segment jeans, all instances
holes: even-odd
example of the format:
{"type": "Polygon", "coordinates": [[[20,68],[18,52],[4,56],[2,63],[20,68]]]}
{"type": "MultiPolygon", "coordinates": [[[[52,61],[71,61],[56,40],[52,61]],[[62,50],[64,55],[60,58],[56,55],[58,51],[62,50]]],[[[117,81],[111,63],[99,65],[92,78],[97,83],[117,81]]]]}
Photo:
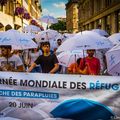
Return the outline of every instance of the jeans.
{"type": "Polygon", "coordinates": [[[41,71],[41,67],[40,66],[36,66],[34,69],[33,68],[31,72],[34,73],[40,73],[41,71]]]}

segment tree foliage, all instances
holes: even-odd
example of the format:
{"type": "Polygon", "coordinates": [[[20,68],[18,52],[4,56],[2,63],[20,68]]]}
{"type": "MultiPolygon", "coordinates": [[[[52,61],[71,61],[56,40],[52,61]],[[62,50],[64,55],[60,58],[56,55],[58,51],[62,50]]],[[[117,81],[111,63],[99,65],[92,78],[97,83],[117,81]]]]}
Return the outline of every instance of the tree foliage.
{"type": "Polygon", "coordinates": [[[63,31],[66,30],[66,22],[62,21],[59,20],[58,23],[54,24],[53,24],[48,28],[59,31],[63,31]]]}

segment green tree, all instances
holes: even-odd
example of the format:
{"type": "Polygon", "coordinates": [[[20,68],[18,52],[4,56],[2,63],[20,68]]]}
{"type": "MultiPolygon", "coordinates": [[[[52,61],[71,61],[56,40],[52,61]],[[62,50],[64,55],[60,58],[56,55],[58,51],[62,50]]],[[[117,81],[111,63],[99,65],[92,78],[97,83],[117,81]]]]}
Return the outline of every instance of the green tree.
{"type": "Polygon", "coordinates": [[[59,20],[58,23],[54,24],[52,24],[49,28],[54,30],[61,31],[65,31],[66,29],[66,22],[62,21],[59,20]]]}

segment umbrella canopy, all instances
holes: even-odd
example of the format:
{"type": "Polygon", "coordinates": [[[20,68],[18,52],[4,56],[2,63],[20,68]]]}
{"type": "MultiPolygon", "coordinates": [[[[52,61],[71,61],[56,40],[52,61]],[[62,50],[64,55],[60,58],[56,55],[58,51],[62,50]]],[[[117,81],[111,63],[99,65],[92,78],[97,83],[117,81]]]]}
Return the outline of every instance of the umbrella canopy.
{"type": "Polygon", "coordinates": [[[19,119],[11,117],[4,117],[0,119],[3,120],[22,120],[20,119],[19,119]]]}
{"type": "Polygon", "coordinates": [[[12,49],[20,49],[18,50],[26,49],[37,48],[37,44],[31,39],[31,36],[27,35],[24,33],[19,33],[18,31],[12,30],[11,31],[3,32],[0,33],[0,45],[11,45],[12,47],[12,49]]]}
{"type": "Polygon", "coordinates": [[[41,31],[42,30],[38,27],[34,25],[27,25],[27,26],[23,28],[23,32],[27,33],[28,32],[33,33],[37,33],[41,31]]]}
{"type": "Polygon", "coordinates": [[[58,20],[52,16],[47,15],[42,17],[39,19],[39,20],[45,23],[49,24],[53,23],[51,24],[58,23],[58,20]]]}
{"type": "Polygon", "coordinates": [[[60,33],[58,33],[55,37],[56,42],[59,38],[60,39],[63,40],[64,38],[62,34],[60,33]]]}
{"type": "Polygon", "coordinates": [[[61,42],[64,42],[64,39],[62,34],[58,33],[54,38],[55,39],[51,39],[50,42],[52,45],[53,46],[55,47],[53,48],[58,48],[58,45],[57,40],[60,39],[61,39],[61,42]]]}
{"type": "Polygon", "coordinates": [[[115,46],[110,50],[106,53],[107,67],[108,73],[112,75],[119,76],[120,76],[120,44],[119,44],[115,46]]]}
{"type": "Polygon", "coordinates": [[[65,40],[74,36],[75,36],[75,34],[65,33],[63,34],[64,40],[65,40]]]}
{"type": "Polygon", "coordinates": [[[83,51],[82,50],[80,51],[74,51],[70,52],[70,51],[60,53],[57,57],[60,65],[67,67],[71,65],[72,63],[76,63],[77,59],[79,58],[83,58],[83,51]]]}
{"type": "Polygon", "coordinates": [[[93,101],[85,99],[74,99],[70,100],[67,100],[62,103],[56,107],[56,108],[51,111],[51,114],[56,118],[65,118],[75,120],[110,120],[113,116],[114,118],[114,115],[112,111],[106,106],[103,105],[103,104],[93,101]]]}
{"type": "Polygon", "coordinates": [[[102,36],[109,36],[109,35],[105,30],[99,29],[93,29],[92,31],[97,33],[102,36]]]}
{"type": "Polygon", "coordinates": [[[70,51],[74,50],[78,50],[82,49],[80,50],[94,49],[98,49],[111,48],[113,46],[111,42],[105,37],[103,37],[96,33],[91,31],[83,31],[85,32],[81,32],[75,35],[75,36],[68,39],[64,42],[62,44],[58,49],[56,52],[70,51]]]}
{"type": "Polygon", "coordinates": [[[35,36],[36,34],[28,32],[29,33],[24,33],[31,37],[31,39],[35,38],[35,36]]]}
{"type": "Polygon", "coordinates": [[[59,33],[58,32],[54,30],[48,29],[49,30],[42,31],[38,34],[35,36],[35,39],[39,42],[44,42],[45,40],[49,41],[51,39],[55,39],[55,38],[59,33]]]}
{"type": "Polygon", "coordinates": [[[13,36],[13,38],[11,34],[8,34],[7,36],[7,32],[0,32],[0,45],[10,45],[17,44],[17,41],[12,40],[16,38],[13,36]],[[12,39],[11,40],[11,38],[12,38],[12,39]]]}
{"type": "Polygon", "coordinates": [[[107,38],[115,45],[120,43],[120,33],[115,33],[110,36],[107,38]]]}

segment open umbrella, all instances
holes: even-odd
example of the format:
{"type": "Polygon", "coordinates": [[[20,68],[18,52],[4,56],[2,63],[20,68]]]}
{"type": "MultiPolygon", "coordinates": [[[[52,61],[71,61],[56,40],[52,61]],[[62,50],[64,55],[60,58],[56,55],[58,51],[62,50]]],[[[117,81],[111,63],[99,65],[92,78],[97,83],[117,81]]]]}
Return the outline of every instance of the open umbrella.
{"type": "Polygon", "coordinates": [[[60,33],[58,33],[55,37],[55,41],[57,41],[59,39],[63,40],[64,38],[64,36],[60,33]]]}
{"type": "Polygon", "coordinates": [[[37,48],[37,44],[31,39],[31,36],[27,35],[24,33],[18,33],[20,32],[13,30],[12,30],[5,32],[1,32],[0,35],[0,45],[11,45],[12,47],[12,49],[22,50],[25,49],[37,48]]]}
{"type": "Polygon", "coordinates": [[[74,50],[78,50],[82,49],[80,50],[94,49],[98,49],[111,48],[113,46],[111,42],[105,37],[103,37],[96,33],[91,31],[83,31],[85,32],[81,32],[75,35],[75,36],[68,39],[64,42],[62,44],[58,49],[56,52],[70,51],[74,50]]]}
{"type": "Polygon", "coordinates": [[[120,43],[120,33],[115,33],[110,36],[107,38],[115,45],[120,43]]]}
{"type": "Polygon", "coordinates": [[[60,65],[67,67],[71,65],[72,63],[76,63],[77,59],[79,58],[83,58],[83,51],[82,50],[80,51],[74,51],[70,52],[70,51],[60,53],[57,57],[60,65]]]}
{"type": "Polygon", "coordinates": [[[106,53],[107,67],[108,73],[112,75],[120,76],[120,44],[117,45],[113,47],[113,48],[106,52],[108,53],[106,53]]]}
{"type": "Polygon", "coordinates": [[[38,34],[35,36],[35,39],[39,42],[44,42],[44,40],[48,40],[49,41],[51,39],[55,39],[55,36],[56,38],[59,33],[58,32],[54,30],[48,29],[49,30],[42,31],[38,34]]]}
{"type": "Polygon", "coordinates": [[[92,31],[97,33],[102,36],[109,36],[109,35],[105,30],[99,29],[93,29],[92,31]]]}
{"type": "Polygon", "coordinates": [[[58,23],[58,20],[52,16],[46,15],[47,16],[42,16],[39,20],[45,23],[49,24],[53,23],[51,24],[58,23]]]}
{"type": "Polygon", "coordinates": [[[6,32],[0,32],[0,45],[12,45],[17,44],[17,41],[15,41],[12,39],[10,38],[12,37],[13,39],[14,37],[13,35],[13,38],[12,36],[10,33],[8,36],[6,32]]]}
{"type": "Polygon", "coordinates": [[[65,118],[75,120],[109,120],[114,117],[114,113],[106,106],[100,103],[93,101],[85,99],[70,99],[72,100],[67,100],[62,103],[52,110],[51,113],[55,118],[65,118]]]}
{"type": "Polygon", "coordinates": [[[72,37],[76,35],[74,34],[68,33],[64,33],[63,36],[65,39],[71,38],[72,37]]]}
{"type": "Polygon", "coordinates": [[[1,118],[1,120],[21,120],[21,119],[10,117],[5,117],[1,118]]]}
{"type": "Polygon", "coordinates": [[[23,32],[28,33],[28,32],[33,33],[37,33],[41,31],[42,30],[38,27],[34,25],[27,25],[27,26],[23,28],[23,32]]]}

